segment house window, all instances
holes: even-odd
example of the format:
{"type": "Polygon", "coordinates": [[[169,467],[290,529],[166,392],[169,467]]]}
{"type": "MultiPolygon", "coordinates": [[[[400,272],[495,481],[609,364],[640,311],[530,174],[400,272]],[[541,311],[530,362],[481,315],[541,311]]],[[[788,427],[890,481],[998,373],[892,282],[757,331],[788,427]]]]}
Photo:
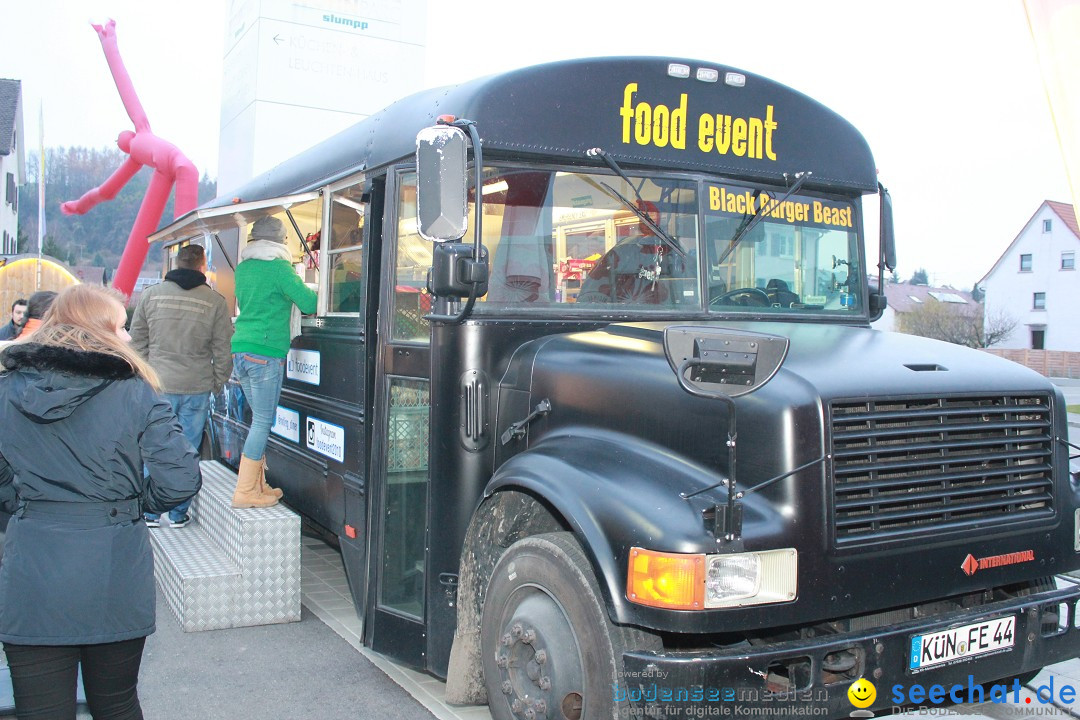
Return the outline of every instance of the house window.
{"type": "Polygon", "coordinates": [[[794,258],[794,237],[786,233],[769,233],[771,248],[770,256],[784,258],[794,258]]]}
{"type": "Polygon", "coordinates": [[[15,183],[15,177],[13,173],[7,173],[6,178],[6,202],[10,205],[17,209],[17,191],[15,183]]]}
{"type": "Polygon", "coordinates": [[[1031,272],[1032,268],[1032,254],[1020,254],[1020,272],[1031,272]]]}
{"type": "Polygon", "coordinates": [[[1052,229],[1052,219],[1043,219],[1043,233],[1050,233],[1052,229]]]}
{"type": "Polygon", "coordinates": [[[1033,309],[1038,310],[1045,310],[1046,292],[1037,292],[1033,294],[1033,309]]]}
{"type": "Polygon", "coordinates": [[[1061,261],[1060,270],[1075,270],[1075,253],[1071,251],[1070,252],[1061,252],[1061,261]]]}
{"type": "Polygon", "coordinates": [[[1031,329],[1031,349],[1040,350],[1044,350],[1045,340],[1045,330],[1041,329],[1031,329]]]}

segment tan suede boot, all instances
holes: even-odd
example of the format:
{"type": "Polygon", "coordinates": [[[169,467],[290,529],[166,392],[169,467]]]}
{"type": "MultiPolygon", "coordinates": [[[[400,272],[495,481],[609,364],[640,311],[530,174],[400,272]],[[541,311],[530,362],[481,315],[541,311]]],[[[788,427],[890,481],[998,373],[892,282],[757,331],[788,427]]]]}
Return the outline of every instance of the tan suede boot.
{"type": "Polygon", "coordinates": [[[262,468],[262,460],[253,460],[242,454],[238,474],[238,479],[231,505],[235,508],[254,508],[269,507],[277,504],[278,498],[272,495],[265,495],[260,492],[260,487],[262,468]]]}
{"type": "Polygon", "coordinates": [[[283,498],[283,490],[269,486],[266,481],[266,470],[268,469],[268,465],[264,456],[261,462],[260,473],[260,492],[264,495],[272,496],[278,499],[283,498]]]}

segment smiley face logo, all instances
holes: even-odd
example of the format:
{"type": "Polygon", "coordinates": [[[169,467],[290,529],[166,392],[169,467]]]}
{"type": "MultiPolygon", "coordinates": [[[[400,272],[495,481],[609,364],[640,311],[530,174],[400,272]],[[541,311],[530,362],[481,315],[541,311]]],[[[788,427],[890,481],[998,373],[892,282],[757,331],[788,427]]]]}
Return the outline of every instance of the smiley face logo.
{"type": "Polygon", "coordinates": [[[849,687],[847,694],[852,705],[858,708],[867,708],[876,700],[876,689],[873,684],[868,681],[864,678],[861,678],[849,687]]]}

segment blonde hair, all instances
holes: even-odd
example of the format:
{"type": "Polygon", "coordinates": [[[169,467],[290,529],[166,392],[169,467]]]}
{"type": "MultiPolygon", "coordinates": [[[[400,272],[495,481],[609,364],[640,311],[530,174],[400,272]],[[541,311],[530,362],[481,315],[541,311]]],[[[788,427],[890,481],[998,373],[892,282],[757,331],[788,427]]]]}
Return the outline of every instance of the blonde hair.
{"type": "Polygon", "coordinates": [[[145,360],[116,334],[116,320],[119,312],[125,312],[124,295],[110,288],[81,284],[68,287],[57,296],[43,320],[41,326],[32,334],[31,342],[77,350],[102,353],[121,359],[129,365],[134,373],[160,392],[161,384],[157,374],[145,360]]]}

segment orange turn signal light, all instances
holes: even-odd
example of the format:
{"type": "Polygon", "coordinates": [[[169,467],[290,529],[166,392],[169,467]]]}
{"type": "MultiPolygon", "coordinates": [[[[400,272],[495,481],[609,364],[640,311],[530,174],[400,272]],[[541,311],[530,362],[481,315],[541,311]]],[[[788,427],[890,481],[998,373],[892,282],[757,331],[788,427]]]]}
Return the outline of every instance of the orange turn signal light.
{"type": "Polygon", "coordinates": [[[695,610],[704,608],[705,582],[705,554],[691,554],[667,553],[631,547],[628,566],[627,597],[630,601],[638,604],[669,609],[695,610]]]}

